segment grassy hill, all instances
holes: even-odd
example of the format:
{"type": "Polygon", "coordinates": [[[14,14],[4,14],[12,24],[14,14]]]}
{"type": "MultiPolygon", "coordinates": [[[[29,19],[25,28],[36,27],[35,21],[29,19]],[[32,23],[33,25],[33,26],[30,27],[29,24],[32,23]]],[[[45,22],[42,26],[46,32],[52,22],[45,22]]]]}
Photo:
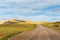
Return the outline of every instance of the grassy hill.
{"type": "Polygon", "coordinates": [[[27,20],[20,20],[14,19],[10,19],[6,21],[5,20],[4,24],[32,24],[31,21],[27,20]]]}

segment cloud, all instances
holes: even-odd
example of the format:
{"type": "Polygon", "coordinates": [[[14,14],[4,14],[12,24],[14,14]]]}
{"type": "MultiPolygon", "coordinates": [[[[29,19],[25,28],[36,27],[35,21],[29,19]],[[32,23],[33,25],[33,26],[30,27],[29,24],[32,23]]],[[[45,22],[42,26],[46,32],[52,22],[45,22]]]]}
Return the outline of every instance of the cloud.
{"type": "Polygon", "coordinates": [[[32,16],[27,18],[30,19],[32,21],[50,21],[48,22],[55,21],[60,21],[60,16],[50,16],[44,15],[41,15],[37,16],[32,16]]]}
{"type": "Polygon", "coordinates": [[[0,20],[7,20],[11,18],[20,19],[21,20],[25,19],[25,17],[21,15],[17,15],[13,14],[12,15],[10,14],[6,14],[4,15],[0,15],[0,20]]]}
{"type": "Polygon", "coordinates": [[[0,4],[2,4],[6,6],[6,7],[10,7],[19,8],[42,8],[48,6],[60,4],[60,2],[57,0],[8,0],[10,1],[6,0],[1,1],[3,0],[1,0],[0,4]]]}
{"type": "Polygon", "coordinates": [[[17,18],[17,19],[29,19],[34,21],[42,21],[43,20],[43,21],[46,20],[46,21],[53,21],[54,20],[55,21],[55,20],[60,20],[60,19],[59,19],[60,17],[58,17],[60,15],[60,10],[55,10],[60,8],[60,1],[59,0],[10,0],[8,1],[8,0],[0,0],[0,16],[2,19],[8,19],[8,18],[12,18],[13,17],[13,18],[17,18]],[[4,18],[2,18],[3,16],[4,18]],[[55,17],[55,16],[57,16],[55,17]],[[8,15],[8,16],[7,16],[8,15]],[[48,15],[48,16],[47,15],[48,15]],[[52,18],[53,17],[53,18],[52,18]],[[57,17],[57,18],[56,17],[57,17]],[[55,19],[56,18],[56,19],[55,19]]]}
{"type": "Polygon", "coordinates": [[[43,15],[37,15],[39,16],[34,16],[28,17],[30,20],[35,21],[48,21],[48,19],[52,17],[44,15],[43,15]]]}

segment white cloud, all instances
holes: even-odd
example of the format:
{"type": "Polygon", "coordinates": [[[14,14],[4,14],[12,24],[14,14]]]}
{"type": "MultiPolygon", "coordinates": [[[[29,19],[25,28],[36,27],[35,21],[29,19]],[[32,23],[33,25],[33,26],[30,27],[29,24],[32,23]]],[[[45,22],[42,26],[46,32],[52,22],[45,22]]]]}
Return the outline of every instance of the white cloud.
{"type": "Polygon", "coordinates": [[[37,16],[32,16],[27,18],[33,21],[48,21],[48,19],[52,17],[44,15],[41,15],[37,16]]]}
{"type": "Polygon", "coordinates": [[[55,15],[60,15],[60,11],[45,11],[44,10],[45,14],[49,14],[53,15],[57,14],[55,15]]]}
{"type": "Polygon", "coordinates": [[[52,21],[60,21],[60,16],[53,16],[55,17],[51,17],[52,21]]]}
{"type": "Polygon", "coordinates": [[[44,15],[41,15],[37,16],[33,16],[27,18],[33,21],[60,21],[60,16],[50,16],[44,15]]]}
{"type": "MultiPolygon", "coordinates": [[[[45,10],[41,10],[42,9],[48,6],[60,5],[60,0],[0,0],[0,15],[1,13],[6,13],[6,12],[15,12],[16,17],[18,19],[20,18],[20,19],[30,19],[30,20],[35,20],[35,21],[42,21],[42,20],[45,21],[46,19],[47,21],[51,21],[53,19],[55,20],[55,18],[56,18],[56,20],[60,20],[60,17],[57,16],[55,17],[53,16],[53,18],[51,16],[47,16],[47,15],[39,15],[39,16],[37,15],[37,16],[30,16],[30,17],[27,16],[26,18],[25,16],[21,16],[20,14],[24,13],[23,14],[26,14],[26,13],[36,13],[37,14],[38,13],[46,14],[47,13],[47,14],[57,14],[58,13],[59,15],[60,11],[45,11],[45,10]],[[33,9],[40,9],[40,10],[33,10],[33,9]],[[17,14],[19,13],[19,15],[16,15],[17,14]],[[57,17],[57,18],[56,18],[57,17]]],[[[15,17],[15,16],[14,17],[15,17]]]]}
{"type": "Polygon", "coordinates": [[[1,0],[1,2],[0,3],[4,3],[6,5],[6,3],[11,6],[10,6],[19,7],[21,6],[21,9],[22,7],[29,7],[29,8],[41,8],[45,6],[57,5],[57,4],[60,4],[60,1],[59,0],[9,0],[9,1],[8,0],[3,0],[3,1],[1,0]],[[15,2],[15,3],[11,3],[11,2],[15,2]],[[11,5],[14,4],[14,5],[11,5]],[[9,3],[10,2],[10,4],[9,3]],[[4,1],[4,2],[3,1],[4,1]]]}

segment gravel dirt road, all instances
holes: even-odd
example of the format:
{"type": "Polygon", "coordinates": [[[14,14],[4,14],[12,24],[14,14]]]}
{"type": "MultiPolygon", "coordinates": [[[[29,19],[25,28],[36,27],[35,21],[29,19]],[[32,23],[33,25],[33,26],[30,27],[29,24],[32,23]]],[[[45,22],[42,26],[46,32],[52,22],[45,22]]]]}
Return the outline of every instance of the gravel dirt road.
{"type": "Polygon", "coordinates": [[[8,40],[60,40],[60,35],[55,31],[51,29],[45,27],[39,24],[37,24],[37,27],[35,29],[27,31],[24,32],[14,36],[14,37],[9,38],[8,40]]]}

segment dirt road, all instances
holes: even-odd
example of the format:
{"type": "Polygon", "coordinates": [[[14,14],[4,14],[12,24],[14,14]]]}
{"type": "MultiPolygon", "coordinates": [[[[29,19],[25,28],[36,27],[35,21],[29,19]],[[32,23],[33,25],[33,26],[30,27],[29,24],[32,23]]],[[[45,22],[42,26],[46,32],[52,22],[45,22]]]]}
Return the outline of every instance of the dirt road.
{"type": "Polygon", "coordinates": [[[9,40],[60,40],[60,35],[56,32],[53,30],[47,28],[38,24],[37,23],[37,28],[34,29],[29,31],[24,32],[20,34],[16,35],[15,36],[8,39],[9,40]]]}

